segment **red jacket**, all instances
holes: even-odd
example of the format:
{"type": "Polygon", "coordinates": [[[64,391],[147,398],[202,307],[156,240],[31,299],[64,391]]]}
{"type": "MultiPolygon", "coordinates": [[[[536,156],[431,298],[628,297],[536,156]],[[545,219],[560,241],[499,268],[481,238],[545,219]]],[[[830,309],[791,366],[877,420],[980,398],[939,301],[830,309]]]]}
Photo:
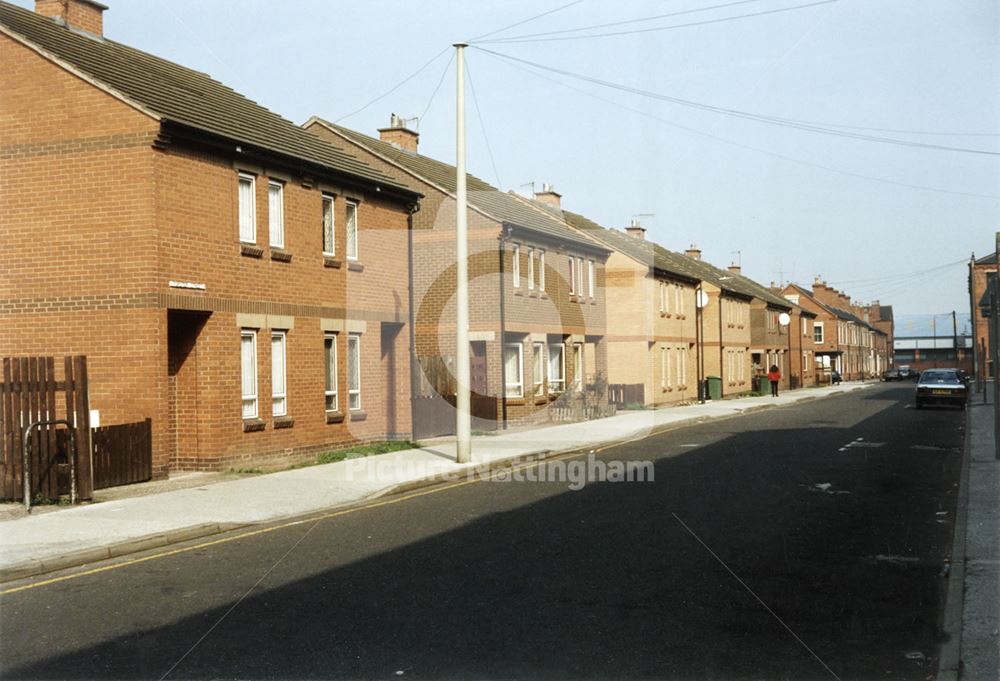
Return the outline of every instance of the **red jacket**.
{"type": "Polygon", "coordinates": [[[780,371],[769,371],[767,376],[770,381],[780,381],[781,375],[780,371]]]}

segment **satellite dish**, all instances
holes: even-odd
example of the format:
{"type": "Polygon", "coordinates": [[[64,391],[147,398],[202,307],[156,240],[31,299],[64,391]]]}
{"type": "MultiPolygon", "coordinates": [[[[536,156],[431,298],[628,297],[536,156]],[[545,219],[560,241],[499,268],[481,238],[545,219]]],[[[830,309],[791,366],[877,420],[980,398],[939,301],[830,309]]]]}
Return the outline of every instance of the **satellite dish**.
{"type": "Polygon", "coordinates": [[[706,307],[709,301],[709,297],[707,293],[703,290],[699,289],[696,293],[696,304],[698,308],[702,308],[706,307]]]}
{"type": "Polygon", "coordinates": [[[781,312],[778,317],[779,324],[782,326],[786,326],[790,323],[791,317],[786,312],[781,312]]]}

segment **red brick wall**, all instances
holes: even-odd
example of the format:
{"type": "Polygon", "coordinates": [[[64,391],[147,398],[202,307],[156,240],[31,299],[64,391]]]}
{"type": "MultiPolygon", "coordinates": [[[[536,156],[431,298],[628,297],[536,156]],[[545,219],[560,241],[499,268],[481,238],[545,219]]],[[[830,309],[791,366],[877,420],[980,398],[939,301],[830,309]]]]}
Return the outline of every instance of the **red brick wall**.
{"type": "MultiPolygon", "coordinates": [[[[0,178],[0,356],[86,354],[89,359],[92,408],[100,410],[102,424],[154,419],[154,473],[161,477],[170,467],[199,468],[294,461],[316,451],[363,439],[410,434],[407,272],[407,214],[405,206],[375,194],[363,195],[250,160],[245,164],[177,144],[154,150],[160,124],[5,36],[0,38],[0,178]],[[362,395],[365,418],[327,424],[323,401],[323,318],[367,325],[362,338],[362,395]],[[263,431],[245,433],[241,416],[239,314],[263,319],[258,341],[258,380],[263,431]],[[270,414],[270,324],[278,317],[294,319],[288,334],[288,396],[292,428],[275,429],[270,414]],[[238,227],[237,168],[257,171],[257,229],[261,258],[241,255],[238,227]],[[285,261],[272,258],[268,244],[267,177],[285,179],[285,261]],[[328,267],[322,254],[322,188],[336,191],[337,267],[328,267]],[[351,267],[345,259],[346,197],[359,199],[359,266],[351,267]],[[195,339],[190,314],[168,313],[168,309],[200,311],[204,323],[195,339]],[[382,323],[396,324],[392,343],[382,348],[382,323]],[[205,285],[205,291],[169,287],[171,280],[205,285]],[[174,337],[168,339],[168,319],[173,320],[174,337]]],[[[346,331],[341,331],[338,350],[341,405],[347,405],[346,331]]]]}

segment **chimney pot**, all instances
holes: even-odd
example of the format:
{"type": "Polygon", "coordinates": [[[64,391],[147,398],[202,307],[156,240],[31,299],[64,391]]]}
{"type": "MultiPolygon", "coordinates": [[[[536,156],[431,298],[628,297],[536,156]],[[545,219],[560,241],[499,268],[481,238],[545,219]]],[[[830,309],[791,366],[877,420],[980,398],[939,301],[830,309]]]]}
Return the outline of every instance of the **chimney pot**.
{"type": "Polygon", "coordinates": [[[693,244],[685,251],[685,255],[694,259],[700,260],[702,251],[693,244]]]}
{"type": "Polygon", "coordinates": [[[80,30],[98,37],[103,37],[103,13],[109,7],[93,0],[35,0],[35,13],[55,19],[74,29],[80,30]]]}
{"type": "Polygon", "coordinates": [[[630,221],[630,225],[624,231],[630,236],[641,240],[645,240],[646,229],[642,226],[637,218],[634,218],[630,221]]]}
{"type": "Polygon", "coordinates": [[[414,154],[418,152],[419,133],[406,127],[406,120],[394,113],[390,115],[390,126],[386,128],[382,128],[378,129],[380,140],[414,154]]]}
{"type": "Polygon", "coordinates": [[[561,194],[555,191],[554,186],[548,183],[542,183],[542,192],[535,192],[534,199],[539,202],[553,207],[557,209],[561,209],[561,194]]]}
{"type": "MultiPolygon", "coordinates": [[[[733,263],[728,266],[728,270],[733,273],[737,274],[741,274],[741,265],[733,263]]],[[[771,282],[771,286],[774,287],[774,282],[771,282]]]]}

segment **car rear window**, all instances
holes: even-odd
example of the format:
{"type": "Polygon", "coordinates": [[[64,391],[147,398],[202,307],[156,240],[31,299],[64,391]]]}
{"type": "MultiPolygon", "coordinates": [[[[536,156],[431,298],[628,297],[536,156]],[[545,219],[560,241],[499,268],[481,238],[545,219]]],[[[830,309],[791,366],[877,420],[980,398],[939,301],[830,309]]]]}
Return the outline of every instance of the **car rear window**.
{"type": "Polygon", "coordinates": [[[922,375],[920,381],[925,382],[954,383],[960,383],[960,380],[955,372],[941,371],[925,371],[922,375]]]}

